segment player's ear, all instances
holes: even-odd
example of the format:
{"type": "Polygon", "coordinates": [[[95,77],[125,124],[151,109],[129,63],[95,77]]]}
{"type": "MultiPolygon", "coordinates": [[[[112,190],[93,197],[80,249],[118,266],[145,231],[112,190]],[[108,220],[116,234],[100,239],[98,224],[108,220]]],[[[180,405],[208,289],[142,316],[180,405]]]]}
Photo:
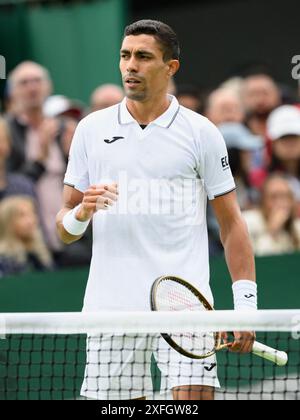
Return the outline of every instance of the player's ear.
{"type": "Polygon", "coordinates": [[[168,62],[168,66],[169,70],[168,73],[170,77],[172,77],[176,74],[180,67],[180,63],[179,60],[171,60],[168,62]]]}

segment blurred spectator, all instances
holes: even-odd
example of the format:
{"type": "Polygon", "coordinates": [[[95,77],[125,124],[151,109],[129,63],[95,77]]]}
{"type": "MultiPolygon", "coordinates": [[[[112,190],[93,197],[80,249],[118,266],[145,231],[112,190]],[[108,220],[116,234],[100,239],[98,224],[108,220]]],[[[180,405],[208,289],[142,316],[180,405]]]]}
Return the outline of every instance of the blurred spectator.
{"type": "Polygon", "coordinates": [[[287,179],[279,175],[272,175],[267,179],[262,192],[261,206],[257,209],[244,212],[244,217],[247,223],[255,254],[259,256],[289,253],[300,250],[300,220],[296,218],[295,203],[295,198],[289,183],[287,179]]]}
{"type": "Polygon", "coordinates": [[[259,74],[255,75],[252,75],[245,78],[242,89],[242,100],[246,113],[246,122],[252,132],[258,135],[265,136],[266,130],[266,122],[269,115],[275,108],[281,105],[281,97],[279,88],[275,82],[270,76],[263,74],[259,74]]]}
{"type": "Polygon", "coordinates": [[[106,84],[99,87],[93,92],[91,96],[90,103],[91,111],[93,112],[104,109],[117,104],[121,102],[124,97],[124,91],[120,86],[112,84],[106,84]]]}
{"type": "MultiPolygon", "coordinates": [[[[253,157],[253,153],[262,148],[263,140],[258,136],[253,135],[242,123],[223,123],[218,127],[224,138],[227,146],[230,166],[237,187],[236,191],[239,204],[242,210],[247,210],[254,207],[259,202],[259,194],[257,189],[253,188],[250,181],[250,175],[253,157]]],[[[207,214],[208,226],[210,238],[210,245],[211,255],[213,256],[223,253],[223,248],[220,239],[220,235],[219,226],[210,204],[208,205],[207,214]]]]}
{"type": "Polygon", "coordinates": [[[4,119],[0,119],[0,200],[6,197],[14,195],[27,195],[36,200],[34,185],[31,180],[23,175],[14,173],[8,173],[6,166],[11,150],[11,141],[7,125],[4,119]]]}
{"type": "Polygon", "coordinates": [[[178,86],[177,87],[177,92],[176,94],[179,104],[197,113],[202,113],[203,111],[203,101],[200,94],[199,90],[196,86],[190,85],[180,85],[178,86]]]}
{"type": "Polygon", "coordinates": [[[51,269],[53,265],[50,253],[46,246],[40,229],[38,224],[38,220],[33,202],[30,198],[19,196],[4,199],[0,204],[0,277],[25,272],[29,270],[39,270],[39,271],[51,269]]]}
{"type": "Polygon", "coordinates": [[[48,241],[53,252],[60,251],[62,246],[57,236],[55,226],[55,216],[61,205],[63,179],[66,168],[67,156],[62,145],[62,129],[60,119],[46,118],[43,111],[44,102],[51,92],[52,84],[47,70],[34,62],[24,62],[17,66],[9,76],[10,94],[12,99],[14,115],[10,114],[7,119],[12,137],[12,151],[9,161],[9,169],[30,176],[36,183],[36,190],[44,228],[46,232],[48,241]]]}
{"type": "Polygon", "coordinates": [[[273,140],[272,147],[272,156],[269,171],[270,173],[279,172],[286,175],[289,179],[293,189],[296,199],[299,204],[299,216],[300,214],[300,109],[291,105],[285,105],[273,111],[268,120],[268,136],[273,140]]]}
{"type": "Polygon", "coordinates": [[[234,122],[239,123],[243,122],[245,114],[244,113],[241,101],[239,98],[239,96],[232,91],[228,89],[218,89],[212,92],[208,98],[206,110],[206,114],[207,118],[213,122],[217,126],[223,123],[230,122],[234,122]]]}
{"type": "Polygon", "coordinates": [[[63,117],[70,118],[79,122],[83,118],[84,114],[84,106],[81,102],[69,99],[65,96],[61,95],[54,95],[48,97],[43,105],[43,112],[46,117],[50,118],[63,117]]]}
{"type": "Polygon", "coordinates": [[[79,121],[84,117],[84,106],[81,102],[72,100],[62,95],[54,95],[47,98],[43,106],[43,110],[45,117],[51,118],[55,118],[59,119],[60,123],[60,142],[64,155],[68,156],[75,131],[79,121]]]}
{"type": "Polygon", "coordinates": [[[243,124],[237,123],[225,123],[218,126],[225,140],[227,146],[229,157],[230,166],[236,183],[238,200],[242,210],[246,210],[257,204],[258,198],[258,192],[251,186],[250,177],[251,167],[252,169],[253,153],[263,148],[263,140],[261,137],[253,135],[243,124]]]}
{"type": "Polygon", "coordinates": [[[219,89],[223,90],[223,89],[231,91],[234,94],[238,97],[240,98],[242,93],[242,89],[244,80],[242,77],[232,77],[224,82],[220,85],[219,89]]]}

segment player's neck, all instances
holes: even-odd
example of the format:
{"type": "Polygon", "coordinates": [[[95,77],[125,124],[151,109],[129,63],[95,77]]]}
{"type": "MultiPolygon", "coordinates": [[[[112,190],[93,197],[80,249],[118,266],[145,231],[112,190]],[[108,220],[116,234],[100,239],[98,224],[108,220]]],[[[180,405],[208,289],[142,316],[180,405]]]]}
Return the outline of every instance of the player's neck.
{"type": "Polygon", "coordinates": [[[158,118],[165,112],[166,112],[170,105],[170,100],[166,94],[158,97],[154,97],[144,102],[134,101],[127,98],[127,108],[130,113],[137,122],[141,125],[147,125],[158,118]]]}

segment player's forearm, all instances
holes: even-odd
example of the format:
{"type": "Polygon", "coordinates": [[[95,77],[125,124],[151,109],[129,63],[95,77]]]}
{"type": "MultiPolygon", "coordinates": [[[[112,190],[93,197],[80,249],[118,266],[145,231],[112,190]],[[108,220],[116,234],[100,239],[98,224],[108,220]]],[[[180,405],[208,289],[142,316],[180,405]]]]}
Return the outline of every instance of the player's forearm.
{"type": "Polygon", "coordinates": [[[70,210],[69,208],[63,208],[58,214],[56,220],[56,224],[59,237],[63,243],[67,244],[68,245],[73,243],[81,239],[83,235],[75,236],[70,234],[65,228],[63,224],[63,220],[65,216],[70,210]]]}
{"type": "Polygon", "coordinates": [[[233,282],[243,279],[247,280],[256,281],[256,277],[255,260],[247,228],[245,223],[241,218],[232,223],[228,228],[226,232],[225,231],[221,232],[221,239],[224,247],[227,264],[233,282]]]}

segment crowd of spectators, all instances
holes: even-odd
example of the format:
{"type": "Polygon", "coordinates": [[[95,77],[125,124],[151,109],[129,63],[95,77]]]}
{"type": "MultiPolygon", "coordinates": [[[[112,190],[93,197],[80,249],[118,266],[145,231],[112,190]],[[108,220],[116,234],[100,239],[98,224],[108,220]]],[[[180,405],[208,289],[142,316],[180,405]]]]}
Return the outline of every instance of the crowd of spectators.
{"type": "MultiPolygon", "coordinates": [[[[66,248],[58,239],[55,226],[55,216],[61,207],[63,182],[70,147],[77,124],[87,114],[119,103],[125,97],[121,87],[111,84],[96,87],[91,94],[88,108],[81,102],[62,95],[52,95],[53,85],[49,72],[37,63],[23,61],[11,72],[7,81],[5,103],[0,122],[0,277],[30,270],[49,270],[61,267],[88,264],[91,256],[91,230],[83,240],[66,248]]],[[[286,90],[267,74],[259,72],[245,77],[238,77],[228,80],[208,93],[200,91],[196,86],[170,84],[170,93],[177,96],[180,104],[208,117],[220,130],[227,145],[231,168],[236,181],[238,200],[247,222],[255,253],[259,255],[270,255],[294,252],[300,250],[300,108],[299,103],[286,95],[286,90]]],[[[208,211],[208,221],[212,256],[222,252],[217,222],[209,206],[208,211]]]]}

